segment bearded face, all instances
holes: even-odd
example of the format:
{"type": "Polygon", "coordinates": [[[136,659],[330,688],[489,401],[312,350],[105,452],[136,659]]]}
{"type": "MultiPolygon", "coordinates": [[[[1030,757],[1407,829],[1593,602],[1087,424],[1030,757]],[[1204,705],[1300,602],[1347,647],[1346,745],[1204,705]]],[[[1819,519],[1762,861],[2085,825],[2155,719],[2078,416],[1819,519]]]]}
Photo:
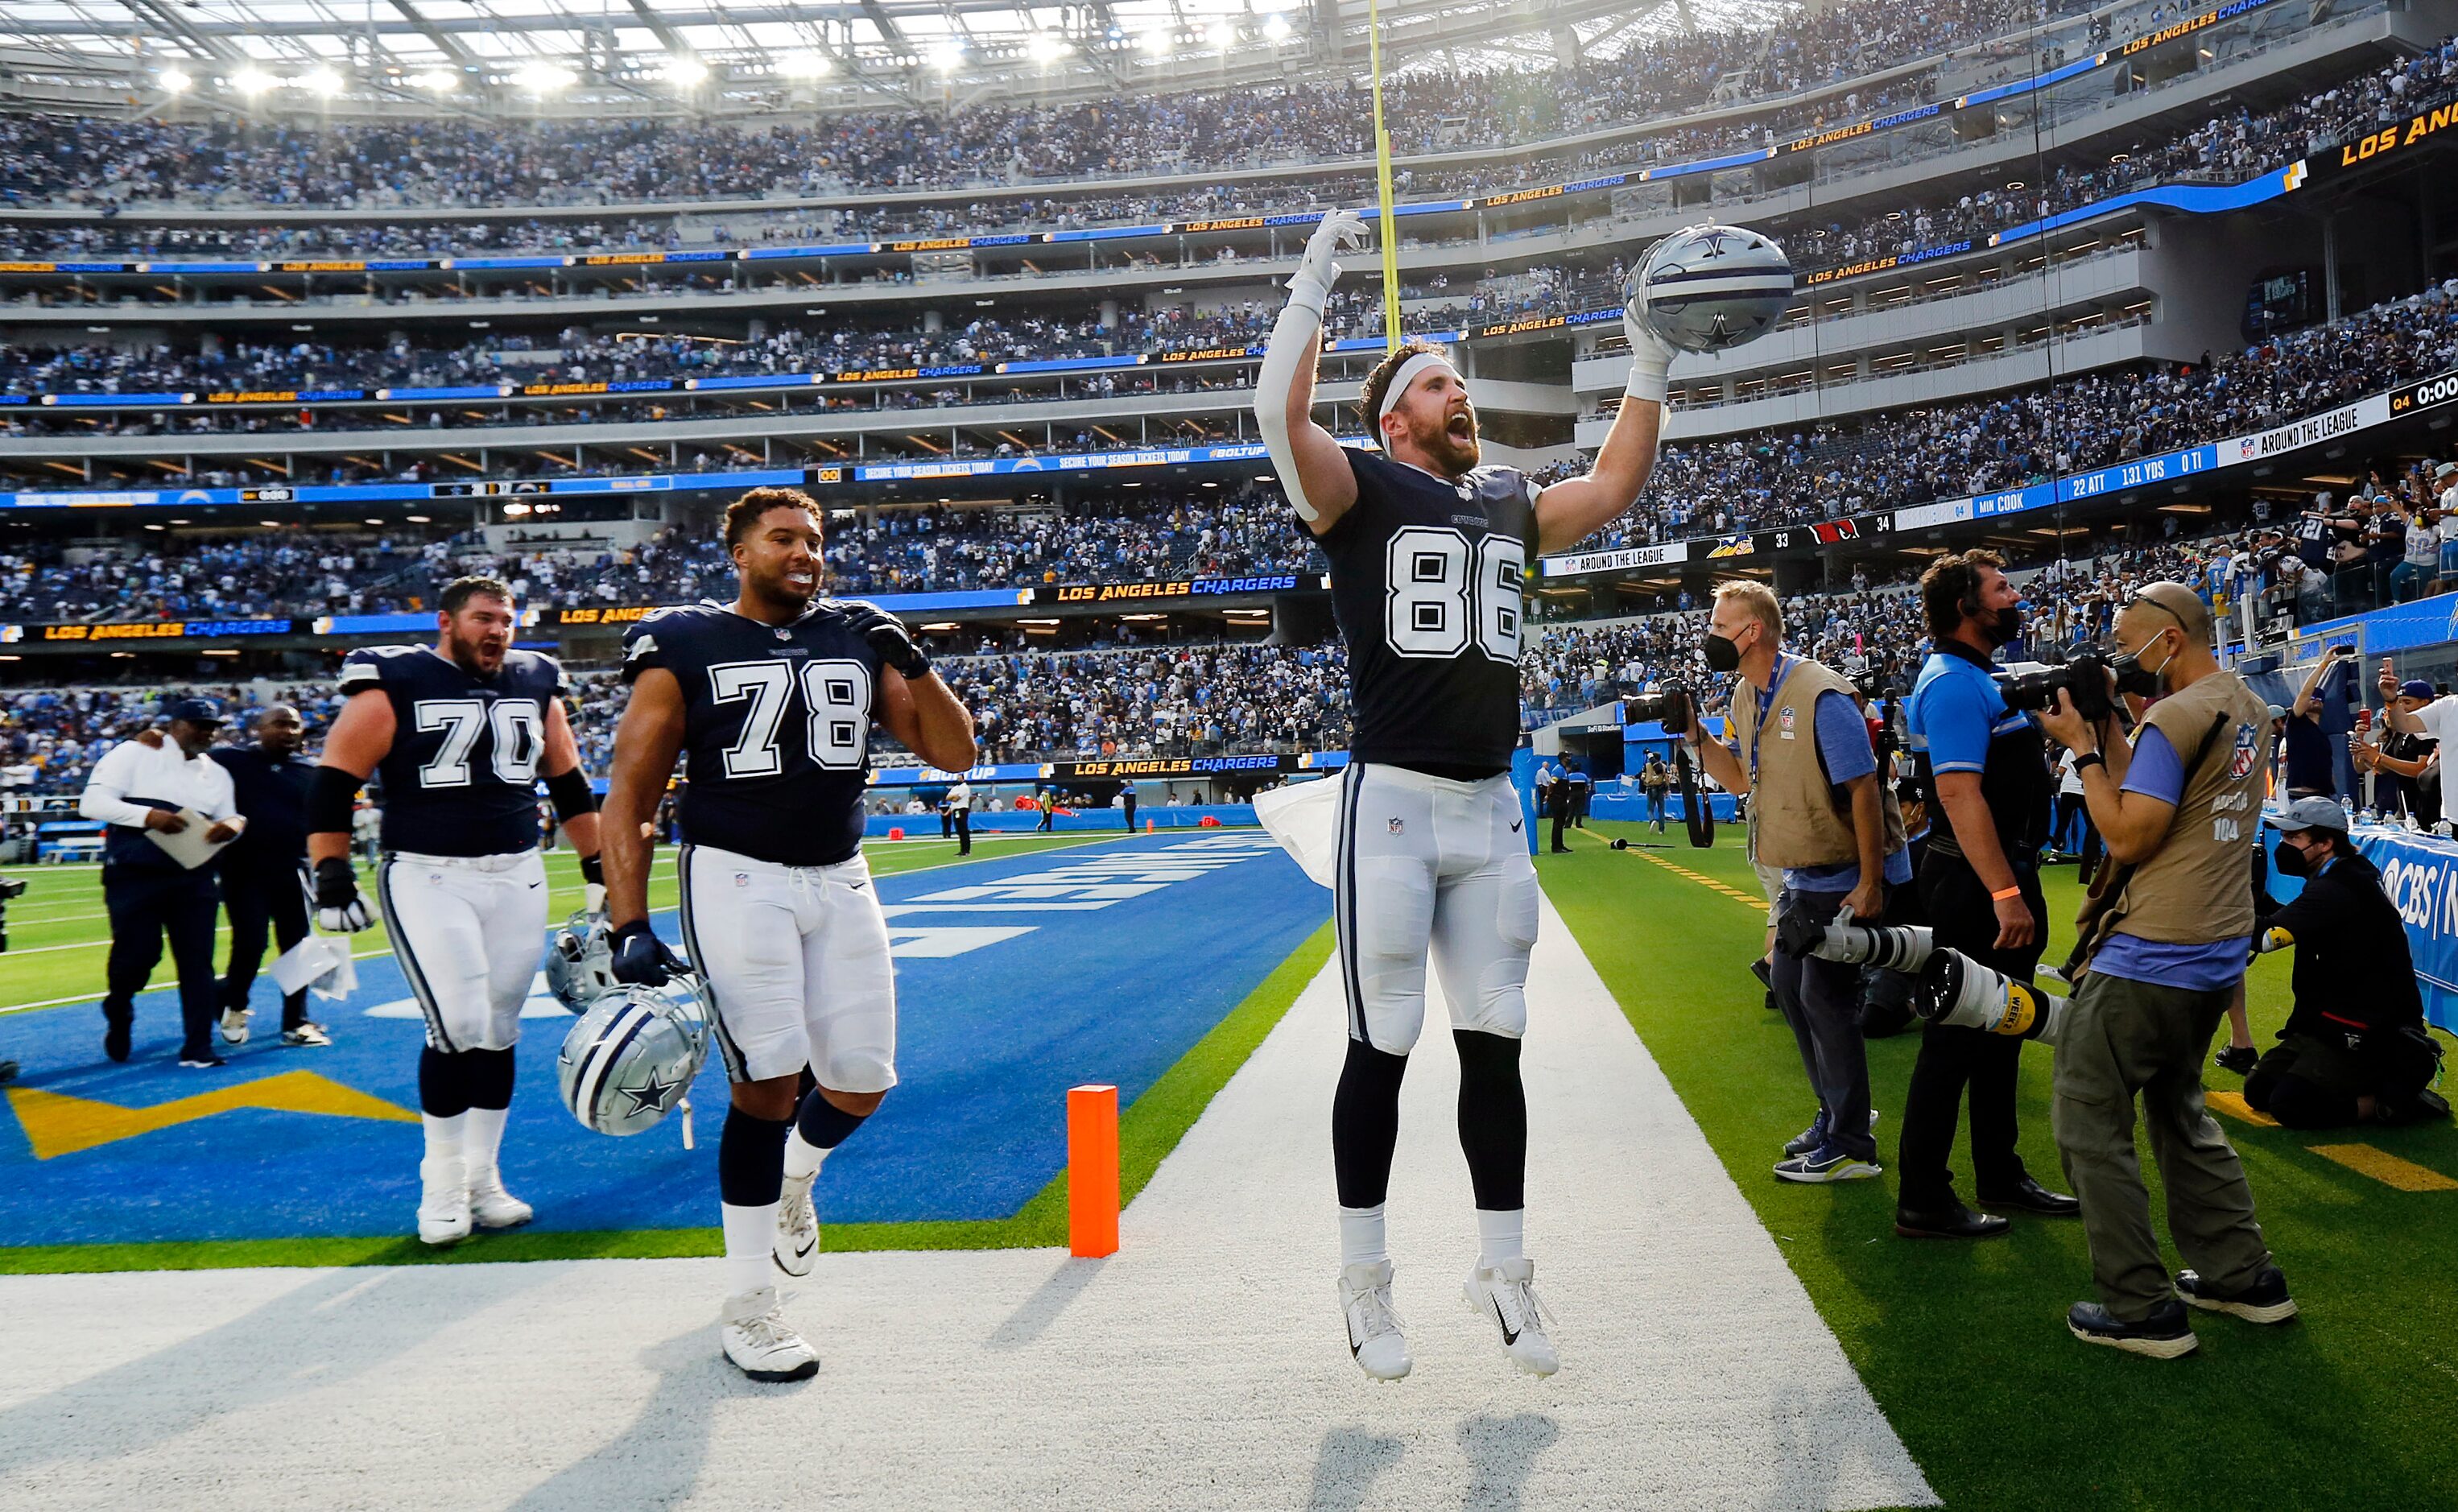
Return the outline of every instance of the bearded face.
{"type": "Polygon", "coordinates": [[[1387,445],[1396,460],[1410,462],[1447,477],[1457,477],[1478,466],[1481,452],[1476,416],[1462,380],[1448,368],[1436,366],[1419,373],[1386,417],[1383,426],[1387,445]]]}

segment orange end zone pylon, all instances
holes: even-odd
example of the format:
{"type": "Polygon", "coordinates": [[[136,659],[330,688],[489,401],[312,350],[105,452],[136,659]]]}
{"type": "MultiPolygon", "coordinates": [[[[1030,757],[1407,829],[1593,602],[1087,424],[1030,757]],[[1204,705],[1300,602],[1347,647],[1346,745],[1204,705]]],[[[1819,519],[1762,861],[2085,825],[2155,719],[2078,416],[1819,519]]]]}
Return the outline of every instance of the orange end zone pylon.
{"type": "Polygon", "coordinates": [[[1118,1248],[1119,1185],[1117,1088],[1110,1085],[1090,1085],[1072,1087],[1068,1094],[1070,1249],[1074,1257],[1099,1257],[1114,1253],[1118,1248]]]}

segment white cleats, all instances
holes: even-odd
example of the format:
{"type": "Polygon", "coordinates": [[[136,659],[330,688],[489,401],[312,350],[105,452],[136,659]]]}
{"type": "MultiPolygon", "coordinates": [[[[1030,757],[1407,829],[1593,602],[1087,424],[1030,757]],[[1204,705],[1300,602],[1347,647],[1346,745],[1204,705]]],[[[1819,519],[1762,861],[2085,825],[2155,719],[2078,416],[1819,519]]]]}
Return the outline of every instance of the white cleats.
{"type": "Polygon", "coordinates": [[[728,1297],[722,1314],[721,1332],[724,1356],[750,1379],[766,1382],[803,1380],[817,1374],[820,1362],[811,1347],[782,1320],[777,1290],[772,1285],[728,1297]]]}
{"type": "Polygon", "coordinates": [[[281,1044],[292,1047],[326,1047],[333,1044],[326,1027],[311,1021],[281,1031],[281,1044]]]}
{"type": "Polygon", "coordinates": [[[417,1212],[417,1229],[419,1240],[430,1246],[450,1245],[468,1237],[471,1231],[471,1210],[462,1161],[456,1157],[431,1157],[422,1160],[420,1167],[423,1193],[417,1212]]]}
{"type": "Polygon", "coordinates": [[[771,1255],[778,1270],[790,1276],[801,1277],[810,1274],[820,1236],[812,1192],[815,1176],[799,1179],[788,1177],[784,1180],[777,1213],[777,1229],[771,1255]]]}
{"type": "Polygon", "coordinates": [[[1542,1312],[1532,1291],[1532,1262],[1523,1257],[1471,1270],[1464,1285],[1464,1296],[1470,1309],[1497,1325],[1506,1353],[1522,1371],[1540,1377],[1553,1375],[1559,1369],[1559,1355],[1542,1327],[1542,1312]]]}
{"type": "Polygon", "coordinates": [[[469,1214],[477,1227],[491,1230],[509,1229],[530,1222],[533,1216],[533,1207],[505,1190],[498,1170],[472,1173],[468,1191],[469,1214]]]}
{"type": "Polygon", "coordinates": [[[1344,1267],[1339,1279],[1338,1294],[1345,1318],[1348,1341],[1357,1365],[1372,1379],[1396,1381],[1408,1376],[1412,1366],[1402,1326],[1391,1304],[1392,1264],[1387,1261],[1344,1267]]]}
{"type": "Polygon", "coordinates": [[[219,1022],[220,1036],[225,1044],[235,1046],[245,1044],[249,1037],[250,1010],[242,1007],[230,1007],[221,1012],[219,1022]]]}

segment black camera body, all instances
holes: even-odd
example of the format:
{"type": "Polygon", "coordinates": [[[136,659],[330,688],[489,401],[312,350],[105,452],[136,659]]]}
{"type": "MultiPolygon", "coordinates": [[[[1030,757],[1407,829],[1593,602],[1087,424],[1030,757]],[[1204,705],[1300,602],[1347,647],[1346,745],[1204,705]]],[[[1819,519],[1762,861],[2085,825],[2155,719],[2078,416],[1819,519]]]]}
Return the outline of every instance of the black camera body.
{"type": "Polygon", "coordinates": [[[1995,679],[2008,706],[2015,711],[2037,712],[2053,707],[2057,691],[2066,690],[2076,712],[2093,724],[2109,717],[2114,711],[2110,695],[2109,665],[2103,653],[2087,648],[2061,664],[2052,664],[2033,672],[1995,673],[1995,679]]]}
{"type": "Polygon", "coordinates": [[[1686,687],[1677,684],[1662,688],[1656,692],[1630,696],[1623,701],[1625,721],[1635,723],[1654,720],[1663,725],[1668,732],[1679,732],[1691,726],[1695,700],[1686,687]]]}

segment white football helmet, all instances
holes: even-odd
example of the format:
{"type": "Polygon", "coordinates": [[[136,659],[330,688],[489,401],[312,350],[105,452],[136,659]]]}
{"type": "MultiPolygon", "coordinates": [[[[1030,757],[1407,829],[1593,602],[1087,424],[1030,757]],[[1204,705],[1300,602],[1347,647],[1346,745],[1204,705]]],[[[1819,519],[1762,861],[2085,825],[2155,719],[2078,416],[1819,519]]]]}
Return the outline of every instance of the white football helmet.
{"type": "Polygon", "coordinates": [[[593,1000],[569,1030],[558,1057],[558,1081],[563,1103],[586,1128],[618,1137],[637,1133],[661,1122],[669,1111],[681,1111],[685,1148],[692,1148],[689,1090],[707,1055],[709,1029],[697,977],[679,976],[661,988],[621,984],[593,1000]]]}
{"type": "Polygon", "coordinates": [[[552,939],[544,962],[544,972],[551,992],[572,1012],[583,1013],[597,997],[620,985],[613,974],[611,929],[605,916],[585,911],[574,914],[552,939]]]}

